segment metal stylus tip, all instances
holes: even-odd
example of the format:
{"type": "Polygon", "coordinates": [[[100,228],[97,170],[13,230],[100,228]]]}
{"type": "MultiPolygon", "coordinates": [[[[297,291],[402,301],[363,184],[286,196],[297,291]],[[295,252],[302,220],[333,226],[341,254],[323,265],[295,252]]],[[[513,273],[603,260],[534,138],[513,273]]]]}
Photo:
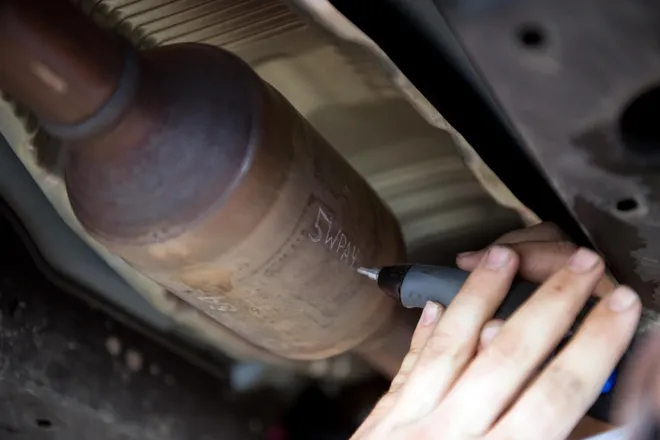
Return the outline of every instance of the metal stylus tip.
{"type": "Polygon", "coordinates": [[[369,268],[359,267],[357,270],[358,273],[372,280],[377,281],[379,275],[380,269],[374,268],[369,268]]]}

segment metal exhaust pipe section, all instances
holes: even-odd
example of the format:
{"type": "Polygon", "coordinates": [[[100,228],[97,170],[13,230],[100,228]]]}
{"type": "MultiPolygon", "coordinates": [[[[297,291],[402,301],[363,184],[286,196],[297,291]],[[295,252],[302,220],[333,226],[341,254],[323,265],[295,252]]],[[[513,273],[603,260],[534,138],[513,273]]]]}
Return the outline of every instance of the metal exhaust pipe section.
{"type": "Polygon", "coordinates": [[[67,142],[65,179],[71,204],[79,221],[95,239],[147,276],[248,341],[280,357],[297,360],[318,360],[356,349],[388,375],[395,373],[406,351],[412,329],[395,310],[393,302],[355,272],[358,266],[381,266],[405,260],[405,250],[397,221],[366,182],[295,110],[278,92],[264,82],[240,59],[217,47],[200,44],[174,44],[138,52],[116,36],[100,29],[68,2],[51,0],[4,1],[0,9],[0,54],[15,62],[0,65],[0,87],[36,114],[47,131],[67,142]]]}

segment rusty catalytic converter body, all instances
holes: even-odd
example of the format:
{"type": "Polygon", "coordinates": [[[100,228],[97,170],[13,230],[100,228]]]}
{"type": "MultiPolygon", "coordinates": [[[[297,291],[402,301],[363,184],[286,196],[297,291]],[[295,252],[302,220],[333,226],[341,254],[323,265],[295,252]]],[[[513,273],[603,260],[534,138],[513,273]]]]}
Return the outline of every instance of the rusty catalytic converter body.
{"type": "Polygon", "coordinates": [[[66,185],[73,209],[85,229],[115,254],[189,303],[252,342],[286,358],[307,360],[326,358],[357,347],[392,324],[393,303],[354,271],[360,265],[379,266],[403,260],[405,251],[397,222],[371,188],[278,92],[265,83],[242,60],[216,47],[197,44],[177,44],[138,52],[92,24],[72,6],[53,0],[5,1],[0,10],[0,54],[17,60],[0,67],[0,87],[34,111],[47,130],[67,141],[66,185]]]}

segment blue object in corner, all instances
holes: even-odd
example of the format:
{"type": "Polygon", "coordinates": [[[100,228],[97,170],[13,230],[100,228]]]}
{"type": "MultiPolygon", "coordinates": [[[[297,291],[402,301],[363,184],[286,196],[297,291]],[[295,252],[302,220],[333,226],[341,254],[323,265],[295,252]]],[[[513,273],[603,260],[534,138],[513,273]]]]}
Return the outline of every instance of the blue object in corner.
{"type": "Polygon", "coordinates": [[[610,392],[613,388],[616,381],[617,372],[615,369],[605,383],[601,391],[601,394],[606,394],[610,392]]]}

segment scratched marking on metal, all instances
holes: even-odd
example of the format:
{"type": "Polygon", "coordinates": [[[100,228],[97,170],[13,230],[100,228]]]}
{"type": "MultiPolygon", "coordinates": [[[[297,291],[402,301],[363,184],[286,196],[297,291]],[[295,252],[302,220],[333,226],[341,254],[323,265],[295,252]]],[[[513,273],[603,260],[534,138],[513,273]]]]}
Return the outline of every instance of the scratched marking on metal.
{"type": "Polygon", "coordinates": [[[322,206],[319,205],[315,222],[313,227],[314,231],[308,232],[308,237],[314,242],[319,242],[323,239],[323,243],[331,251],[340,256],[340,260],[348,265],[352,268],[359,266],[360,249],[357,245],[349,240],[340,226],[335,226],[336,232],[333,231],[333,218],[325,212],[322,206]]]}

